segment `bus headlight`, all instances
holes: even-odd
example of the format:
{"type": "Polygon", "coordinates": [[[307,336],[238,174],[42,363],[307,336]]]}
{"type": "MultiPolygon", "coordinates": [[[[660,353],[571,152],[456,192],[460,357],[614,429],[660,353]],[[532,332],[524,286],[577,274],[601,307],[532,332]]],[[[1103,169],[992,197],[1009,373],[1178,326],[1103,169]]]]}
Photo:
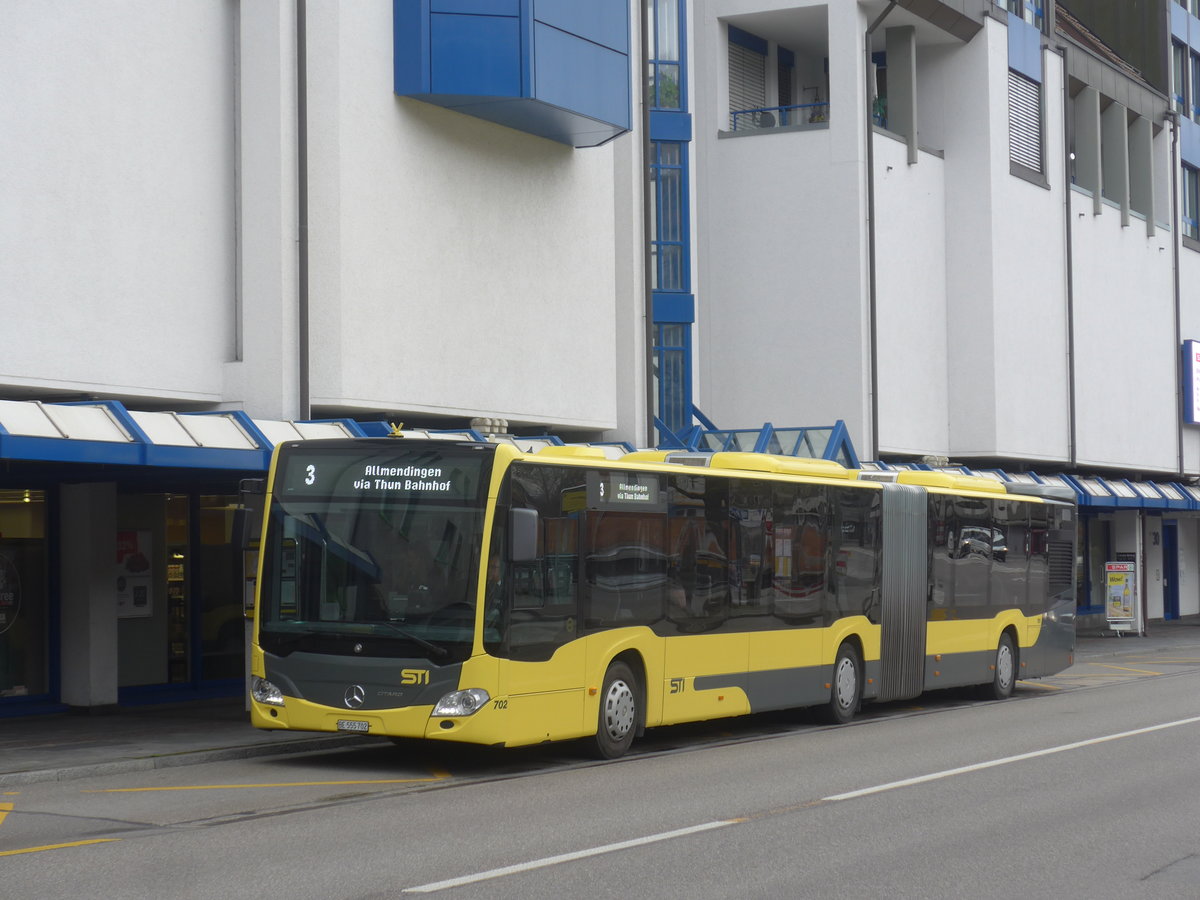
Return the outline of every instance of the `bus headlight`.
{"type": "Polygon", "coordinates": [[[472,715],[489,702],[490,696],[486,690],[475,688],[451,692],[440,699],[430,715],[434,717],[463,717],[472,715]]]}
{"type": "Polygon", "coordinates": [[[270,682],[257,676],[251,676],[251,695],[256,702],[283,707],[284,701],[281,690],[270,682]]]}

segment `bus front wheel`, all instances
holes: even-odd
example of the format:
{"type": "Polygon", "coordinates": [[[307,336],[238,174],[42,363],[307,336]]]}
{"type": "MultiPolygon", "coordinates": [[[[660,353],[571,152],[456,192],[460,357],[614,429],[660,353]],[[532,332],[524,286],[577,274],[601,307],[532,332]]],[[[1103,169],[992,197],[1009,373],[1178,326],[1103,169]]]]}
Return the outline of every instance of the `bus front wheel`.
{"type": "Polygon", "coordinates": [[[603,685],[594,746],[598,756],[607,759],[619,758],[628,751],[636,734],[639,717],[639,698],[637,681],[629,667],[624,662],[614,662],[608,667],[603,685]]]}
{"type": "Polygon", "coordinates": [[[831,685],[831,696],[825,711],[825,718],[833,724],[845,724],[852,720],[859,706],[862,688],[862,665],[856,648],[849,642],[843,642],[839,648],[835,660],[831,685]]]}

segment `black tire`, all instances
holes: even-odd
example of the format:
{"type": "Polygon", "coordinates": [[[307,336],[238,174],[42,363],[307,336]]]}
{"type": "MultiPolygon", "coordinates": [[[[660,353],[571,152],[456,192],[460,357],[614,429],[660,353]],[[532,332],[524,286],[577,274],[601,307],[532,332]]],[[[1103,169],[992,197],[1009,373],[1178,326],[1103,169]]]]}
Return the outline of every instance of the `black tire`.
{"type": "Polygon", "coordinates": [[[862,663],[856,647],[851,642],[845,642],[839,647],[833,668],[831,683],[831,697],[824,711],[824,716],[831,724],[844,724],[850,722],[859,708],[862,692],[862,663]]]}
{"type": "Polygon", "coordinates": [[[1006,632],[1001,635],[994,659],[992,683],[984,688],[985,697],[989,699],[1002,700],[1011,697],[1014,691],[1017,673],[1018,658],[1016,649],[1010,635],[1006,632]]]}
{"type": "Polygon", "coordinates": [[[629,749],[638,730],[641,699],[639,686],[629,666],[622,662],[613,662],[607,670],[601,692],[596,735],[594,739],[594,750],[600,758],[615,759],[624,755],[629,749]]]}

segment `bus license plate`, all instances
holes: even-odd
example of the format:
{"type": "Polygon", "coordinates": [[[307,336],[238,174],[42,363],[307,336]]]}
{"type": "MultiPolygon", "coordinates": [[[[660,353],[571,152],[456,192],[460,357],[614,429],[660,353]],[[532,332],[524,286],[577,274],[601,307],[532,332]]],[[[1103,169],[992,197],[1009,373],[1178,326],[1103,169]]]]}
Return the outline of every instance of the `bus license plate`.
{"type": "Polygon", "coordinates": [[[350,732],[367,733],[369,730],[369,722],[358,720],[337,720],[337,730],[350,732]]]}

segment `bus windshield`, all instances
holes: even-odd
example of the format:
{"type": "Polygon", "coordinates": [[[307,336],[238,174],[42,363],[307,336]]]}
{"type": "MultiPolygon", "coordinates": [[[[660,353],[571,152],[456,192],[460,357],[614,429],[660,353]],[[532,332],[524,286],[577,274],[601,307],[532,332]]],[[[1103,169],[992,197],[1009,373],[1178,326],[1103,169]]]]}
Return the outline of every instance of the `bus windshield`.
{"type": "Polygon", "coordinates": [[[283,656],[298,650],[318,653],[427,659],[436,664],[463,660],[470,654],[474,636],[476,582],[480,555],[484,503],[491,456],[470,444],[431,449],[428,445],[405,447],[399,439],[370,443],[288,446],[281,449],[267,517],[259,611],[259,643],[266,652],[283,656]]]}

